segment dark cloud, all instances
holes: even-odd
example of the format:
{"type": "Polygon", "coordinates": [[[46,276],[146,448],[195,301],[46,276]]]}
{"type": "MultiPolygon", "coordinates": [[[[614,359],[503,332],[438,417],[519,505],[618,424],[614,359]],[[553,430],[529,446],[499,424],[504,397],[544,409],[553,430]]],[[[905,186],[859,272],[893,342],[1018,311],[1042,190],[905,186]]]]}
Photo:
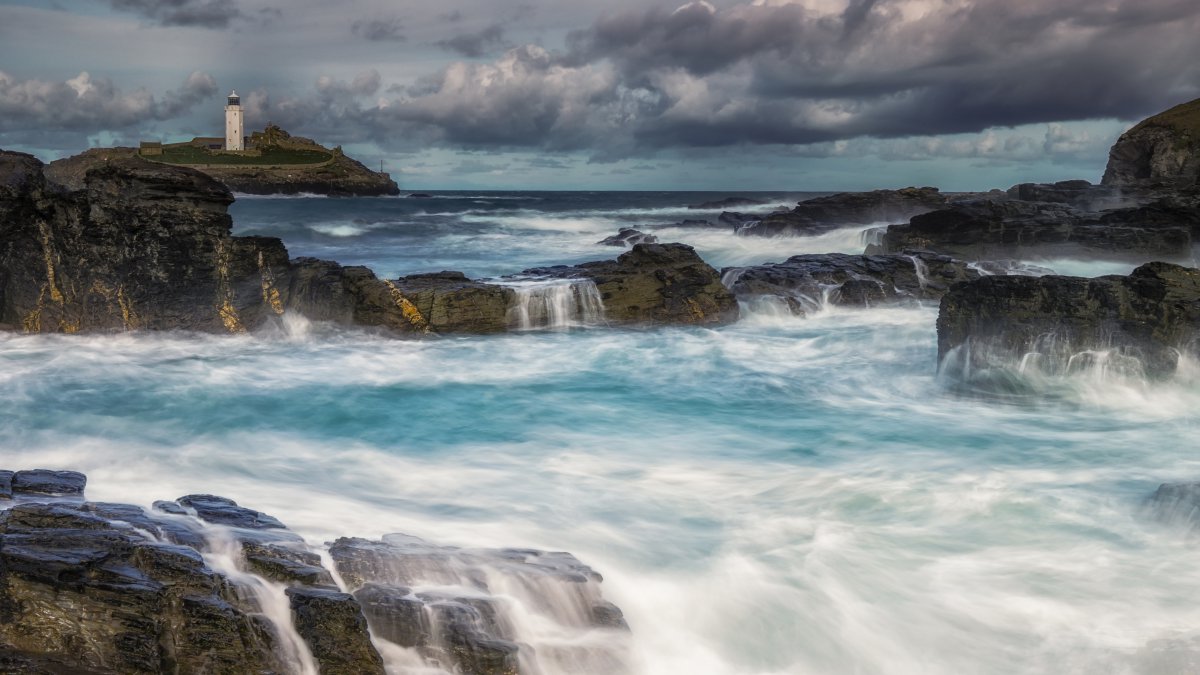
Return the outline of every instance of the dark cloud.
{"type": "MultiPolygon", "coordinates": [[[[1029,124],[1105,118],[1136,119],[1200,94],[1200,3],[1183,0],[848,0],[822,12],[797,4],[770,0],[718,8],[696,1],[670,11],[655,7],[605,16],[586,29],[570,33],[561,52],[530,45],[513,48],[489,62],[458,62],[403,88],[387,87],[388,101],[370,100],[382,86],[377,78],[356,84],[328,81],[306,96],[276,101],[269,114],[343,142],[370,140],[390,148],[423,142],[478,149],[517,148],[589,152],[594,163],[664,151],[733,146],[808,146],[815,153],[845,153],[833,144],[850,139],[892,139],[962,133],[1029,124]]],[[[475,59],[504,43],[505,23],[443,41],[442,46],[475,59]]],[[[1061,155],[1093,153],[1101,138],[1084,145],[1064,139],[1013,141],[1004,158],[1037,151],[1061,155]]],[[[941,145],[927,151],[990,161],[1000,151],[941,145]]],[[[926,151],[919,146],[858,144],[877,153],[926,151]]]]}
{"type": "Polygon", "coordinates": [[[208,28],[225,28],[234,20],[245,16],[239,9],[235,0],[110,0],[111,5],[115,10],[132,12],[165,26],[192,26],[208,28]]]}
{"type": "Polygon", "coordinates": [[[493,24],[477,32],[461,34],[436,43],[439,47],[462,55],[469,58],[478,58],[506,47],[503,25],[493,24]]]}
{"type": "Polygon", "coordinates": [[[51,82],[32,79],[22,80],[0,71],[0,131],[37,130],[41,132],[71,131],[86,132],[118,130],[153,121],[173,119],[187,113],[198,103],[217,94],[216,82],[209,74],[197,72],[189,76],[179,89],[167,92],[158,98],[144,88],[124,93],[109,78],[95,78],[86,72],[65,81],[51,82]]]}
{"type": "Polygon", "coordinates": [[[354,22],[350,28],[353,34],[369,41],[390,41],[395,42],[404,41],[408,38],[402,33],[403,26],[399,18],[378,18],[367,20],[359,20],[354,22]]]}
{"type": "MultiPolygon", "coordinates": [[[[1152,112],[1200,90],[1195,64],[1200,60],[1200,42],[1189,38],[1200,25],[1200,8],[1178,0],[1127,0],[1097,7],[1089,0],[1072,0],[1049,7],[1029,1],[852,0],[841,12],[818,14],[795,4],[741,4],[722,10],[697,1],[670,12],[656,8],[606,17],[568,37],[566,52],[554,53],[532,45],[511,50],[493,63],[458,63],[403,90],[407,95],[384,108],[349,111],[346,123],[379,140],[400,135],[462,147],[522,147],[592,151],[594,161],[604,162],[666,148],[818,144],[856,137],[900,137],[980,131],[991,127],[1107,117],[1133,118],[1152,112]]],[[[443,44],[473,58],[504,38],[498,25],[443,44]]]]}

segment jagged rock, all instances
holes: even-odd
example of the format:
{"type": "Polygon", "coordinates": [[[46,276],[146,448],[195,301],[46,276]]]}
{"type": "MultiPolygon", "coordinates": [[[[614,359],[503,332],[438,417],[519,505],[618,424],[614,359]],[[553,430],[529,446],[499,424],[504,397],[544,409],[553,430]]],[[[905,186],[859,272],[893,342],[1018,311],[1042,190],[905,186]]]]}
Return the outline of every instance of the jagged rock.
{"type": "Polygon", "coordinates": [[[1181,352],[1193,352],[1200,329],[1200,270],[1155,261],[1138,267],[1128,276],[1106,276],[1093,279],[1058,276],[1027,277],[1013,276],[989,276],[953,286],[942,299],[938,320],[938,354],[943,367],[964,376],[982,369],[1011,367],[1027,354],[1039,354],[1031,363],[1050,373],[1088,365],[1098,358],[1114,358],[1113,365],[1153,377],[1167,376],[1175,370],[1181,352]],[[1109,351],[1110,357],[1083,353],[1089,350],[1109,351]]]}
{"type": "Polygon", "coordinates": [[[384,327],[398,333],[421,333],[429,329],[415,309],[395,288],[366,270],[304,260],[292,263],[278,238],[231,236],[227,209],[233,198],[225,187],[196,170],[148,162],[126,152],[97,150],[44,167],[34,157],[0,150],[0,326],[30,332],[60,332],[182,329],[215,332],[239,332],[261,325],[289,309],[317,318],[384,327]]]}
{"type": "Polygon", "coordinates": [[[5,501],[13,499],[12,478],[15,472],[9,471],[0,471],[0,501],[5,501]]]}
{"type": "Polygon", "coordinates": [[[1124,187],[1141,187],[1163,185],[1179,188],[1200,185],[1200,99],[1183,104],[1144,120],[1122,135],[1111,149],[1108,163],[1102,181],[1104,185],[1124,187]]]}
{"type": "Polygon", "coordinates": [[[596,285],[603,301],[605,318],[612,323],[671,325],[678,324],[716,325],[734,322],[738,316],[737,300],[721,282],[718,272],[702,260],[689,245],[673,244],[639,244],[613,261],[590,262],[575,266],[561,266],[526,270],[523,274],[527,276],[572,279],[591,279],[596,285]]]}
{"type": "Polygon", "coordinates": [[[621,228],[618,233],[602,240],[596,243],[604,245],[623,247],[629,247],[641,243],[658,243],[658,239],[655,235],[647,234],[635,229],[629,228],[621,228]]]}
{"type": "Polygon", "coordinates": [[[747,206],[753,206],[765,204],[769,202],[757,199],[740,197],[730,197],[722,199],[704,202],[690,205],[686,208],[696,210],[714,210],[747,206]]]}
{"type": "Polygon", "coordinates": [[[308,645],[319,665],[322,675],[356,675],[374,673],[382,675],[384,671],[382,657],[371,642],[366,621],[358,603],[352,595],[331,589],[320,588],[290,587],[286,592],[290,600],[297,631],[308,645]]]}
{"type": "Polygon", "coordinates": [[[868,246],[867,253],[890,253],[913,249],[925,249],[957,257],[976,260],[1027,256],[1068,256],[1080,254],[1140,262],[1150,258],[1184,259],[1190,256],[1194,233],[1200,228],[1200,211],[1170,200],[1162,200],[1149,204],[1094,213],[1083,212],[1061,203],[1008,200],[985,200],[956,203],[948,208],[915,216],[909,223],[889,226],[877,245],[868,246]]]}
{"type": "Polygon", "coordinates": [[[907,254],[883,255],[815,254],[794,256],[783,262],[723,270],[722,274],[739,300],[745,301],[766,296],[779,298],[796,314],[805,314],[821,308],[825,303],[861,306],[908,300],[938,300],[953,283],[980,277],[980,272],[965,262],[926,252],[911,252],[907,254]]]}
{"type": "Polygon", "coordinates": [[[242,537],[240,541],[243,555],[247,568],[259,575],[272,580],[291,585],[318,586],[333,586],[335,582],[330,572],[324,568],[318,554],[306,548],[302,542],[286,541],[264,541],[242,537]]]}
{"type": "Polygon", "coordinates": [[[0,513],[0,654],[17,654],[19,660],[45,670],[31,672],[145,673],[182,672],[281,672],[283,668],[272,651],[273,637],[267,627],[238,607],[225,580],[208,568],[193,548],[151,541],[136,528],[119,526],[100,515],[107,505],[25,502],[0,513]]]}
{"type": "Polygon", "coordinates": [[[481,334],[503,332],[509,328],[508,311],[513,303],[515,295],[512,288],[470,280],[462,272],[444,271],[436,273],[411,275],[397,279],[394,283],[401,293],[413,303],[434,332],[481,334]]]}
{"type": "Polygon", "coordinates": [[[417,199],[427,199],[432,198],[432,195],[425,193],[412,193],[408,195],[408,198],[417,199]]]}
{"type": "Polygon", "coordinates": [[[916,215],[945,207],[948,199],[935,188],[929,187],[918,188],[910,187],[897,190],[881,190],[857,193],[843,193],[801,201],[793,210],[759,217],[736,214],[722,214],[721,221],[733,225],[737,234],[756,236],[807,236],[819,234],[849,225],[904,221],[916,215]]]}

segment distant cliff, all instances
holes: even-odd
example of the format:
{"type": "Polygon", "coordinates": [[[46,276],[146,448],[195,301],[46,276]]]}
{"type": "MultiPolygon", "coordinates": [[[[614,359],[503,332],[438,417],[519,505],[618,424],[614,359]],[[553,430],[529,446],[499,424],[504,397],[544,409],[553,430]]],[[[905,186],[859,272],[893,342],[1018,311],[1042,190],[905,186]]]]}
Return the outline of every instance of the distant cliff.
{"type": "Polygon", "coordinates": [[[1107,167],[1102,180],[1103,185],[1137,187],[1163,186],[1176,187],[1200,186],[1200,98],[1170,109],[1141,122],[1121,136],[1111,150],[1107,167]]]}

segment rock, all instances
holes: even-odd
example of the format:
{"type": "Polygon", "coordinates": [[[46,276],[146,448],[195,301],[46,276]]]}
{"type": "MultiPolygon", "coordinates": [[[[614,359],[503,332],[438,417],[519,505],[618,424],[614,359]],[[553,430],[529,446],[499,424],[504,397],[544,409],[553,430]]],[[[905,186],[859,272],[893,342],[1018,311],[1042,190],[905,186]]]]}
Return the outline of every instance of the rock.
{"type": "Polygon", "coordinates": [[[265,578],[289,585],[318,586],[334,586],[335,582],[330,572],[323,567],[319,554],[308,549],[302,542],[290,541],[267,541],[242,537],[240,541],[246,566],[251,571],[265,578]]]}
{"type": "Polygon", "coordinates": [[[1144,120],[1122,135],[1111,149],[1107,166],[1102,181],[1102,185],[1122,187],[1143,187],[1161,185],[1182,188],[1200,186],[1200,99],[1183,104],[1144,120]]]}
{"type": "Polygon", "coordinates": [[[749,301],[766,296],[780,299],[793,313],[802,315],[818,310],[826,304],[866,306],[910,300],[935,300],[940,298],[953,283],[981,277],[980,272],[965,262],[926,252],[912,252],[908,254],[879,255],[817,254],[794,256],[783,262],[723,270],[722,275],[740,301],[749,301]]]}
{"type": "Polygon", "coordinates": [[[396,280],[393,285],[412,302],[434,332],[446,334],[453,333],[480,334],[503,332],[509,328],[508,312],[514,301],[515,293],[508,287],[469,280],[462,272],[445,271],[437,273],[411,275],[396,280]]]}
{"type": "Polygon", "coordinates": [[[1130,205],[1130,202],[1136,202],[1135,193],[1130,193],[1114,186],[1096,186],[1085,180],[1069,180],[1048,184],[1025,183],[1013,186],[1004,195],[1009,198],[1023,201],[1060,203],[1084,211],[1096,211],[1130,205]]]}
{"type": "Polygon", "coordinates": [[[972,372],[994,368],[1010,368],[1028,354],[1039,355],[1025,363],[1050,373],[1065,372],[1107,359],[1109,370],[1119,368],[1134,376],[1165,377],[1174,372],[1181,353],[1191,351],[1200,332],[1200,270],[1155,261],[1138,267],[1128,276],[1109,276],[1092,279],[1058,276],[989,276],[952,286],[942,299],[937,325],[939,361],[949,373],[968,378],[972,372]]]}
{"type": "Polygon", "coordinates": [[[1194,233],[1200,226],[1200,211],[1169,200],[1161,200],[1150,204],[1094,213],[1083,212],[1061,203],[1008,200],[983,200],[957,203],[947,208],[913,217],[909,223],[889,226],[877,245],[868,246],[867,253],[892,253],[912,249],[925,249],[960,258],[980,260],[999,258],[1038,256],[1046,257],[1083,255],[1138,262],[1151,258],[1182,260],[1190,256],[1194,233]]]}
{"type": "Polygon", "coordinates": [[[379,327],[400,334],[422,334],[429,329],[415,309],[396,289],[367,270],[308,260],[290,261],[280,240],[263,237],[231,237],[227,208],[234,198],[225,187],[196,170],[149,162],[127,150],[93,150],[46,167],[28,155],[0,151],[0,288],[0,326],[32,332],[62,332],[181,329],[211,332],[241,332],[272,321],[288,309],[314,318],[379,327]]]}
{"type": "Polygon", "coordinates": [[[11,477],[11,492],[16,495],[42,495],[62,497],[66,496],[82,498],[86,484],[86,476],[80,473],[71,471],[29,470],[15,472],[11,477]]]}
{"type": "Polygon", "coordinates": [[[614,235],[607,237],[596,244],[623,247],[629,247],[641,243],[647,243],[651,244],[658,243],[658,239],[655,235],[647,234],[631,228],[622,228],[614,235]]]}
{"type": "Polygon", "coordinates": [[[176,503],[186,509],[191,509],[198,518],[207,522],[234,527],[254,530],[269,529],[286,529],[278,519],[258,511],[239,506],[233,500],[213,495],[187,495],[177,499],[176,503]]]}
{"type": "Polygon", "coordinates": [[[753,206],[767,204],[768,202],[758,199],[739,197],[729,197],[727,198],[690,205],[686,208],[696,210],[718,210],[746,206],[753,206]]]}
{"type": "Polygon", "coordinates": [[[354,596],[331,589],[292,587],[285,591],[290,600],[297,631],[308,645],[319,665],[322,675],[355,675],[373,673],[384,674],[382,657],[371,642],[366,621],[354,596]]]}
{"type": "Polygon", "coordinates": [[[850,225],[864,225],[907,220],[913,216],[945,207],[948,199],[935,188],[927,187],[920,188],[911,187],[898,190],[879,190],[868,192],[841,193],[800,202],[794,209],[788,212],[768,214],[759,218],[737,214],[722,214],[721,221],[734,225],[736,234],[758,236],[809,236],[819,234],[850,225]]]}
{"type": "Polygon", "coordinates": [[[719,273],[701,259],[692,247],[681,244],[637,244],[613,261],[590,262],[571,267],[563,266],[525,270],[525,276],[571,279],[589,279],[595,283],[602,299],[605,318],[612,323],[663,325],[719,325],[736,321],[739,309],[733,295],[721,282],[719,273]]]}
{"type": "Polygon", "coordinates": [[[24,672],[152,674],[167,672],[283,672],[285,666],[274,656],[272,633],[260,621],[237,606],[234,595],[224,578],[210,570],[193,548],[153,541],[133,527],[118,527],[99,514],[106,506],[60,503],[21,503],[0,514],[0,653],[22,665],[44,669],[24,672]]]}
{"type": "Polygon", "coordinates": [[[1200,483],[1165,483],[1160,485],[1147,501],[1147,506],[1155,517],[1169,524],[1183,526],[1192,529],[1200,527],[1200,483]]]}
{"type": "Polygon", "coordinates": [[[329,552],[345,582],[354,590],[374,634],[398,645],[415,649],[427,659],[439,661],[456,672],[514,675],[523,661],[547,658],[557,650],[566,650],[577,666],[591,663],[620,664],[621,655],[594,649],[573,650],[567,645],[591,631],[608,629],[619,635],[628,630],[619,609],[601,598],[599,591],[600,576],[569,554],[523,549],[462,549],[438,546],[404,535],[389,535],[378,541],[344,538],[333,542],[329,552]],[[531,614],[555,636],[554,644],[518,644],[513,640],[512,613],[531,614]],[[493,585],[501,589],[502,597],[493,596],[493,585]]]}
{"type": "Polygon", "coordinates": [[[12,478],[15,472],[9,471],[0,471],[0,501],[5,501],[13,499],[12,478]]]}
{"type": "Polygon", "coordinates": [[[432,198],[432,195],[424,193],[412,193],[408,195],[408,198],[417,199],[428,199],[432,198]]]}
{"type": "Polygon", "coordinates": [[[665,225],[645,226],[648,227],[671,228],[709,228],[726,226],[722,223],[715,224],[707,220],[695,219],[686,219],[681,221],[676,222],[665,225]]]}

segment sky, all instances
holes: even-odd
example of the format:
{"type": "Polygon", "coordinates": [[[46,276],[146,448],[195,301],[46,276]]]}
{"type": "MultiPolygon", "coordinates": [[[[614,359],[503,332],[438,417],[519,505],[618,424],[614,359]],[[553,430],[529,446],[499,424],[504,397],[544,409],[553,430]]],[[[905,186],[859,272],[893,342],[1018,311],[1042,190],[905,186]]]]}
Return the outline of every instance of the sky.
{"type": "Polygon", "coordinates": [[[388,170],[404,189],[854,190],[929,184],[949,190],[983,190],[1025,182],[1100,178],[1111,143],[1138,119],[1200,96],[1200,8],[1198,0],[728,0],[724,1],[444,0],[435,3],[380,0],[0,0],[0,147],[54,160],[94,146],[135,145],[141,140],[175,141],[222,133],[224,97],[234,88],[242,97],[249,132],[271,122],[388,170]]]}

